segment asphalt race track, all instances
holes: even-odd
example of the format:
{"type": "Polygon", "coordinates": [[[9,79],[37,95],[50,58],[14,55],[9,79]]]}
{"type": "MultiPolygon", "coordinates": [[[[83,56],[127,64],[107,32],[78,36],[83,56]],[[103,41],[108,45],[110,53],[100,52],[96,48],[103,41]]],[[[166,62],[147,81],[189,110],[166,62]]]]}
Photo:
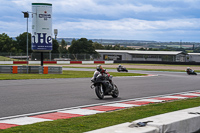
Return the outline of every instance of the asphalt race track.
{"type": "MultiPolygon", "coordinates": [[[[175,93],[190,91],[200,90],[199,81],[200,83],[200,75],[187,75],[186,73],[176,72],[161,72],[139,71],[129,71],[129,72],[153,74],[158,76],[142,77],[114,77],[113,79],[114,83],[118,86],[120,93],[119,98],[105,97],[105,100],[99,100],[96,96],[94,90],[90,89],[90,78],[59,79],[44,79],[22,80],[0,80],[0,118],[31,113],[60,109],[92,104],[117,101],[136,98],[145,97],[175,93]]],[[[77,70],[87,70],[94,71],[93,69],[74,69],[77,70]]],[[[65,69],[72,70],[68,68],[63,68],[65,69]]],[[[117,71],[115,70],[107,70],[110,71],[117,71]]]]}

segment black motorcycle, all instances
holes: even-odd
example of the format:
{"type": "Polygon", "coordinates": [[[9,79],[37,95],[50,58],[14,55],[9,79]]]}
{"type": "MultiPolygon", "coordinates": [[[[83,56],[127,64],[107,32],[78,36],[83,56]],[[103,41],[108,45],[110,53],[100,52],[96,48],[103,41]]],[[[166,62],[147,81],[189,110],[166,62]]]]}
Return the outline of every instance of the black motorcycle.
{"type": "Polygon", "coordinates": [[[124,67],[117,67],[117,71],[120,72],[128,72],[128,70],[124,67]]]}
{"type": "Polygon", "coordinates": [[[100,71],[95,71],[93,76],[91,80],[92,83],[91,88],[96,90],[95,91],[95,92],[97,96],[99,99],[103,99],[105,97],[103,96],[110,95],[114,98],[117,98],[119,94],[119,91],[117,87],[113,82],[112,80],[112,76],[108,77],[106,77],[99,72],[100,71]]]}
{"type": "Polygon", "coordinates": [[[194,70],[190,69],[191,70],[186,70],[187,74],[190,75],[197,75],[197,74],[194,70]]]}

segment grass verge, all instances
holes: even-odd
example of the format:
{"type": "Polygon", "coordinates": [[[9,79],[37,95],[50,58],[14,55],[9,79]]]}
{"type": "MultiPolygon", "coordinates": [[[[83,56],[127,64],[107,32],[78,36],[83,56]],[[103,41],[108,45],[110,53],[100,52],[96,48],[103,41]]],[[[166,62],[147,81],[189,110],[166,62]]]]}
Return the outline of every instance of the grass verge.
{"type": "MultiPolygon", "coordinates": [[[[64,69],[63,74],[0,74],[0,80],[10,80],[27,79],[45,79],[62,78],[85,78],[92,77],[94,72],[90,71],[69,71],[65,70],[64,69]]],[[[131,73],[124,73],[112,72],[108,72],[115,77],[118,76],[143,76],[147,74],[131,73]]]]}
{"type": "Polygon", "coordinates": [[[0,61],[21,61],[17,59],[13,59],[8,57],[0,56],[0,61]]]}
{"type": "Polygon", "coordinates": [[[0,133],[53,133],[80,133],[93,130],[110,126],[127,122],[131,122],[135,120],[144,118],[169,112],[175,111],[183,109],[195,107],[200,106],[200,98],[194,98],[190,99],[182,100],[178,101],[174,101],[165,103],[150,104],[145,106],[136,107],[110,112],[92,115],[73,118],[67,119],[61,119],[53,121],[47,122],[38,123],[30,125],[21,126],[9,128],[10,129],[0,130],[0,133]]]}

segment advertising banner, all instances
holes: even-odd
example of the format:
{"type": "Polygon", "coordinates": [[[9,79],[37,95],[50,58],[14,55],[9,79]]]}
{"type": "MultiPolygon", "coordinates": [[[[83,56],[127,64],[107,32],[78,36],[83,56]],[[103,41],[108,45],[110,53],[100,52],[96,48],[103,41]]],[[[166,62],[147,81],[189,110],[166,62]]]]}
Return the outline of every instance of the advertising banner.
{"type": "Polygon", "coordinates": [[[103,55],[103,59],[106,60],[122,60],[122,55],[103,55]]]}
{"type": "Polygon", "coordinates": [[[36,52],[48,52],[52,50],[52,4],[46,3],[32,3],[32,50],[36,52]]]}

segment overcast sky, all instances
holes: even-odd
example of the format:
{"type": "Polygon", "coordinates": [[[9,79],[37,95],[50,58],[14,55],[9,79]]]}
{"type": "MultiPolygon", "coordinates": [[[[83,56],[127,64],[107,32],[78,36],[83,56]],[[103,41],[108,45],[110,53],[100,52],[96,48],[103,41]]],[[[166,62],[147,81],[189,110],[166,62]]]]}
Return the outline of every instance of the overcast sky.
{"type": "MultiPolygon", "coordinates": [[[[200,0],[57,0],[0,0],[0,34],[5,33],[12,37],[14,37],[26,31],[26,19],[24,19],[21,11],[32,11],[32,3],[51,3],[53,10],[53,29],[58,29],[58,37],[79,38],[83,37],[90,39],[108,39],[131,40],[142,40],[165,41],[169,41],[200,42],[200,0]]],[[[29,22],[29,32],[31,32],[32,21],[30,17],[29,22]]]]}

